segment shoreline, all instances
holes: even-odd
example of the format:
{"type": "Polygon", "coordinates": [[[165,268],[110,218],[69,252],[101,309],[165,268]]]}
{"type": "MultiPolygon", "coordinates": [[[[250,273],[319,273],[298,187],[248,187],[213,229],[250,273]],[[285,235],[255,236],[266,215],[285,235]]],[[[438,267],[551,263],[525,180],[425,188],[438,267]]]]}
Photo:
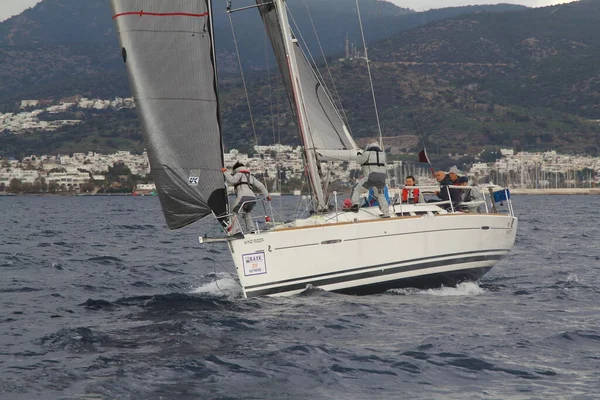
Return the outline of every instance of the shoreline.
{"type": "MultiPolygon", "coordinates": [[[[565,188],[543,189],[535,189],[509,188],[511,195],[600,195],[600,188],[565,188]]],[[[119,193],[39,193],[17,194],[2,192],[0,192],[0,197],[28,196],[39,197],[61,197],[74,196],[78,197],[113,196],[124,197],[122,196],[141,197],[156,197],[156,195],[148,194],[119,193]]],[[[292,194],[283,194],[280,196],[296,196],[292,194]]]]}
{"type": "Polygon", "coordinates": [[[511,188],[509,192],[513,195],[600,195],[600,188],[565,188],[543,189],[535,189],[511,188]]]}
{"type": "Polygon", "coordinates": [[[69,197],[73,196],[80,197],[108,196],[117,196],[121,197],[125,196],[138,197],[151,197],[151,195],[137,195],[135,196],[131,193],[100,193],[96,194],[88,193],[25,193],[27,194],[21,193],[17,194],[11,193],[7,193],[1,192],[0,197],[18,197],[22,196],[35,197],[69,197]]]}

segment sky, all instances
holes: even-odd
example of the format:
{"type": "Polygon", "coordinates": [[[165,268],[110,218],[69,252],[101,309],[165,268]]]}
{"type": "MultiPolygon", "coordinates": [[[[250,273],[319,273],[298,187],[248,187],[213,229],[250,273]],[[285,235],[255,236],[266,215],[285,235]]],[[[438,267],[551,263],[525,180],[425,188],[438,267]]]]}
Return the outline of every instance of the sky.
{"type": "Polygon", "coordinates": [[[38,3],[41,0],[0,0],[0,22],[14,15],[19,14],[26,9],[38,3]]]}
{"type": "Polygon", "coordinates": [[[433,8],[440,8],[457,6],[476,5],[491,4],[506,3],[523,5],[531,7],[540,7],[571,2],[572,0],[387,0],[401,7],[410,8],[416,11],[422,11],[433,8]]]}
{"type": "MultiPolygon", "coordinates": [[[[421,11],[433,8],[437,8],[478,4],[487,4],[508,3],[519,4],[534,7],[538,7],[563,3],[569,2],[573,0],[388,0],[399,6],[412,9],[416,11],[421,11]]],[[[41,0],[0,0],[0,22],[12,16],[20,13],[26,9],[38,3],[41,0]]]]}

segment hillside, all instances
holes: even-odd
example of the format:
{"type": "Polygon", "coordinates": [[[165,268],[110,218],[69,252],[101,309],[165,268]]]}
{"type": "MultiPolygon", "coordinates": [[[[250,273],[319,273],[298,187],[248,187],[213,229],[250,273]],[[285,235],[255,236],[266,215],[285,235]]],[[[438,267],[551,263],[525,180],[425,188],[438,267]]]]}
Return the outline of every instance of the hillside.
{"type": "MultiPolygon", "coordinates": [[[[112,19],[108,0],[45,0],[34,7],[0,24],[0,82],[3,89],[0,93],[0,103],[11,102],[36,95],[59,98],[79,93],[91,97],[106,97],[110,89],[116,95],[123,95],[129,92],[112,19]]],[[[306,0],[310,15],[304,2],[290,2],[291,14],[310,42],[315,44],[311,20],[315,23],[325,54],[343,53],[347,34],[351,42],[360,43],[355,4],[354,0],[306,0]]],[[[362,0],[363,20],[368,42],[374,42],[395,33],[409,29],[429,21],[481,10],[500,10],[522,8],[517,6],[505,6],[469,7],[430,11],[423,15],[398,7],[385,1],[362,0]]],[[[255,9],[232,14],[244,68],[248,71],[264,69],[266,64],[264,33],[261,21],[255,9]]],[[[236,73],[237,62],[229,18],[225,11],[224,3],[215,3],[215,21],[219,68],[221,73],[236,73]]],[[[245,0],[233,3],[237,6],[253,3],[245,0]]],[[[320,58],[318,45],[311,49],[320,58]]]]}
{"type": "MultiPolygon", "coordinates": [[[[600,13],[600,1],[590,0],[556,7],[550,7],[498,14],[480,13],[440,21],[403,33],[371,48],[371,57],[377,61],[379,79],[388,83],[380,88],[383,109],[404,103],[407,108],[407,95],[421,115],[433,114],[442,115],[445,122],[431,131],[433,141],[445,147],[452,141],[461,140],[473,145],[498,145],[532,149],[560,149],[597,154],[599,150],[598,125],[594,120],[600,119],[600,80],[596,66],[600,60],[600,28],[597,23],[600,13]],[[396,80],[400,93],[391,89],[390,82],[400,75],[405,77],[396,80]]],[[[432,119],[425,118],[427,125],[432,119]]]]}
{"type": "MultiPolygon", "coordinates": [[[[487,147],[505,146],[529,150],[555,149],[597,155],[600,150],[599,108],[600,80],[594,70],[598,64],[600,35],[600,0],[588,0],[561,6],[533,9],[510,6],[437,10],[422,14],[398,12],[396,25],[380,22],[380,30],[397,33],[384,40],[372,43],[369,50],[384,137],[401,137],[393,142],[397,150],[415,150],[419,131],[425,136],[431,154],[439,154],[475,152],[487,147]]],[[[120,114],[110,120],[111,125],[106,125],[102,115],[91,116],[89,121],[75,128],[64,128],[48,137],[41,133],[18,138],[0,135],[0,153],[36,152],[42,142],[48,151],[103,150],[124,146],[135,149],[143,146],[132,114],[120,114]],[[120,141],[110,131],[112,126],[114,131],[127,132],[120,141]]],[[[99,47],[81,64],[73,63],[83,72],[35,81],[36,75],[28,77],[29,83],[14,93],[41,94],[45,96],[101,93],[103,98],[127,93],[123,64],[102,51],[99,47]]],[[[286,143],[297,143],[294,125],[286,97],[277,74],[271,74],[270,86],[258,64],[248,67],[247,75],[251,102],[261,145],[280,139],[286,143]],[[275,123],[270,109],[279,110],[275,123]]],[[[377,136],[377,131],[364,60],[342,61],[337,56],[329,58],[332,72],[354,135],[358,138],[377,136]]],[[[228,146],[248,149],[254,142],[242,86],[236,75],[224,74],[220,82],[225,141],[228,146]]],[[[82,45],[73,44],[57,46],[65,52],[64,59],[73,62],[66,54],[77,46],[104,46],[99,42],[82,45]]],[[[334,37],[336,31],[345,37],[345,32],[328,24],[321,23],[326,29],[324,37],[334,37]]],[[[1,51],[30,49],[41,44],[4,46],[1,51]]],[[[264,57],[264,34],[260,33],[259,48],[264,57]]],[[[45,0],[63,4],[68,0],[45,0]]],[[[380,13],[373,7],[371,15],[380,13]]],[[[26,63],[32,56],[18,62],[26,63]]]]}

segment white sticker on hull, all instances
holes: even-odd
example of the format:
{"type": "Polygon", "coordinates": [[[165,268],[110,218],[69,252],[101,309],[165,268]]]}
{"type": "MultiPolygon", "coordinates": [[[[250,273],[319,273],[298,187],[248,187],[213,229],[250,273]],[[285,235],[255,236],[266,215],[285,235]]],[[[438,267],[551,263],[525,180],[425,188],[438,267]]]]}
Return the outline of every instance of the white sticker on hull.
{"type": "Polygon", "coordinates": [[[259,252],[255,253],[246,254],[242,255],[243,260],[244,272],[245,276],[259,275],[267,273],[266,265],[265,252],[259,252]]]}

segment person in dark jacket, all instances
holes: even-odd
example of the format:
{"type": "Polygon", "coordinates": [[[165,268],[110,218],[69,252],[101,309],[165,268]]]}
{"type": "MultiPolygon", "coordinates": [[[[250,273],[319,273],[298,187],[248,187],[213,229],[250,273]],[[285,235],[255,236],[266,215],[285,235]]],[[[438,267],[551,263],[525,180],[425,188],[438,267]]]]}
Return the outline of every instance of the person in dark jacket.
{"type": "MultiPolygon", "coordinates": [[[[435,175],[438,182],[440,186],[440,191],[436,193],[442,201],[451,201],[453,207],[455,207],[462,201],[461,189],[450,188],[448,187],[454,185],[454,183],[451,178],[450,175],[443,171],[438,171],[435,175]]],[[[451,208],[449,204],[445,204],[443,208],[451,208]]]]}

